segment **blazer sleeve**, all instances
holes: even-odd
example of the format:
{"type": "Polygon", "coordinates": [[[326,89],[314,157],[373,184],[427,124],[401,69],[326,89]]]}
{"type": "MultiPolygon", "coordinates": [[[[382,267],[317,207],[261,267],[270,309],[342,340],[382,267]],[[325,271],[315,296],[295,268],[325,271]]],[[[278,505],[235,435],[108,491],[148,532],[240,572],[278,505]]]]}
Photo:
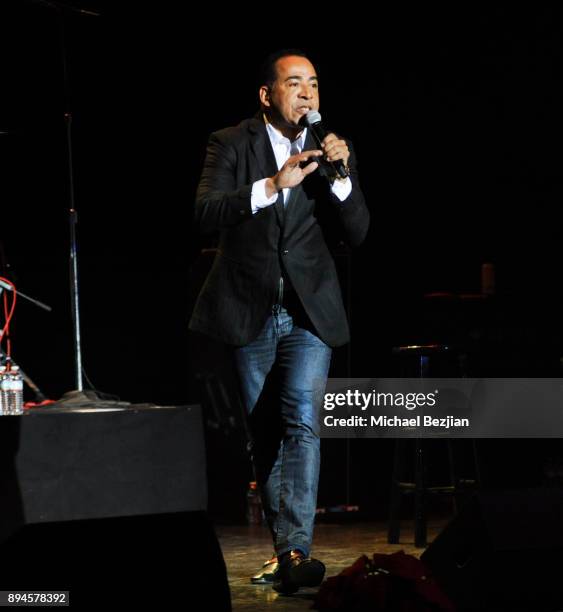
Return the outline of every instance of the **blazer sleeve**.
{"type": "Polygon", "coordinates": [[[352,247],[359,246],[365,239],[369,227],[370,219],[370,214],[363,194],[360,187],[357,169],[357,162],[355,152],[351,142],[347,141],[350,152],[348,164],[350,171],[350,178],[352,182],[352,190],[350,194],[344,201],[340,201],[337,196],[330,191],[330,197],[338,213],[346,241],[352,247]]]}
{"type": "Polygon", "coordinates": [[[237,187],[237,149],[220,133],[212,133],[209,139],[204,166],[196,194],[195,213],[194,218],[196,227],[204,234],[215,232],[238,224],[252,218],[251,199],[252,184],[237,187]]]}

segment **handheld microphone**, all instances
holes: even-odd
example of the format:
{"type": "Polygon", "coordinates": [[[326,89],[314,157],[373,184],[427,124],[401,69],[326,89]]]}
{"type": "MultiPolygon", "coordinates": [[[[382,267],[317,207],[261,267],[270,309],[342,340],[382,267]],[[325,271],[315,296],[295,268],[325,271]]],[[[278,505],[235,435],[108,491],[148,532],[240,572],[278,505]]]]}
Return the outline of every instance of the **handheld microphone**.
{"type": "MultiPolygon", "coordinates": [[[[324,128],[321,122],[321,116],[319,112],[311,110],[302,118],[305,125],[310,128],[314,138],[319,147],[329,132],[324,128]]],[[[340,177],[345,178],[349,176],[349,173],[342,160],[337,160],[333,162],[330,162],[340,177]]]]}

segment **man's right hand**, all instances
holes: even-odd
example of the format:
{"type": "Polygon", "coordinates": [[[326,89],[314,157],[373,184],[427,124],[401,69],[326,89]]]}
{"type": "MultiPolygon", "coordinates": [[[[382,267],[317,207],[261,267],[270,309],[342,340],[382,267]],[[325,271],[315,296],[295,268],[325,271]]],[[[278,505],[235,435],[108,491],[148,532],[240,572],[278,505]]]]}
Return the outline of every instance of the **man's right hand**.
{"type": "Polygon", "coordinates": [[[315,171],[318,167],[318,162],[313,161],[302,168],[300,164],[307,161],[312,157],[322,157],[324,151],[318,150],[308,150],[296,155],[289,157],[277,174],[267,180],[265,185],[267,198],[270,198],[283,189],[295,187],[301,183],[305,177],[315,171]]]}

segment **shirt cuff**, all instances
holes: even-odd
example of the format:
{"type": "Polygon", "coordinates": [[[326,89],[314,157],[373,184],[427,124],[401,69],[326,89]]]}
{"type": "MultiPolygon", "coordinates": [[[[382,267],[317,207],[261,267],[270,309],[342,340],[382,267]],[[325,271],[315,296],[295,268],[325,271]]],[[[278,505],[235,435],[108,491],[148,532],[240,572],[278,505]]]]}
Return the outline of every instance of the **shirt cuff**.
{"type": "Polygon", "coordinates": [[[252,214],[255,214],[259,210],[273,204],[277,201],[278,195],[276,192],[271,198],[267,198],[265,184],[268,179],[264,178],[253,183],[251,194],[251,204],[252,214]]]}
{"type": "Polygon", "coordinates": [[[331,189],[333,193],[341,202],[348,198],[352,190],[352,183],[350,177],[347,177],[345,181],[334,180],[332,184],[331,189]]]}

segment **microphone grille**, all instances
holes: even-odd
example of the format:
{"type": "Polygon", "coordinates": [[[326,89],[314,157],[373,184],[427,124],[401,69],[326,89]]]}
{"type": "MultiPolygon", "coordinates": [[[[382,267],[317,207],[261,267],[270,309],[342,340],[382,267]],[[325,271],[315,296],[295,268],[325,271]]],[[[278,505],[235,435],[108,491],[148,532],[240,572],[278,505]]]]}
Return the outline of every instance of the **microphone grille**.
{"type": "Polygon", "coordinates": [[[311,125],[322,122],[321,121],[321,116],[319,112],[314,110],[310,110],[306,115],[306,121],[307,125],[311,125]]]}

